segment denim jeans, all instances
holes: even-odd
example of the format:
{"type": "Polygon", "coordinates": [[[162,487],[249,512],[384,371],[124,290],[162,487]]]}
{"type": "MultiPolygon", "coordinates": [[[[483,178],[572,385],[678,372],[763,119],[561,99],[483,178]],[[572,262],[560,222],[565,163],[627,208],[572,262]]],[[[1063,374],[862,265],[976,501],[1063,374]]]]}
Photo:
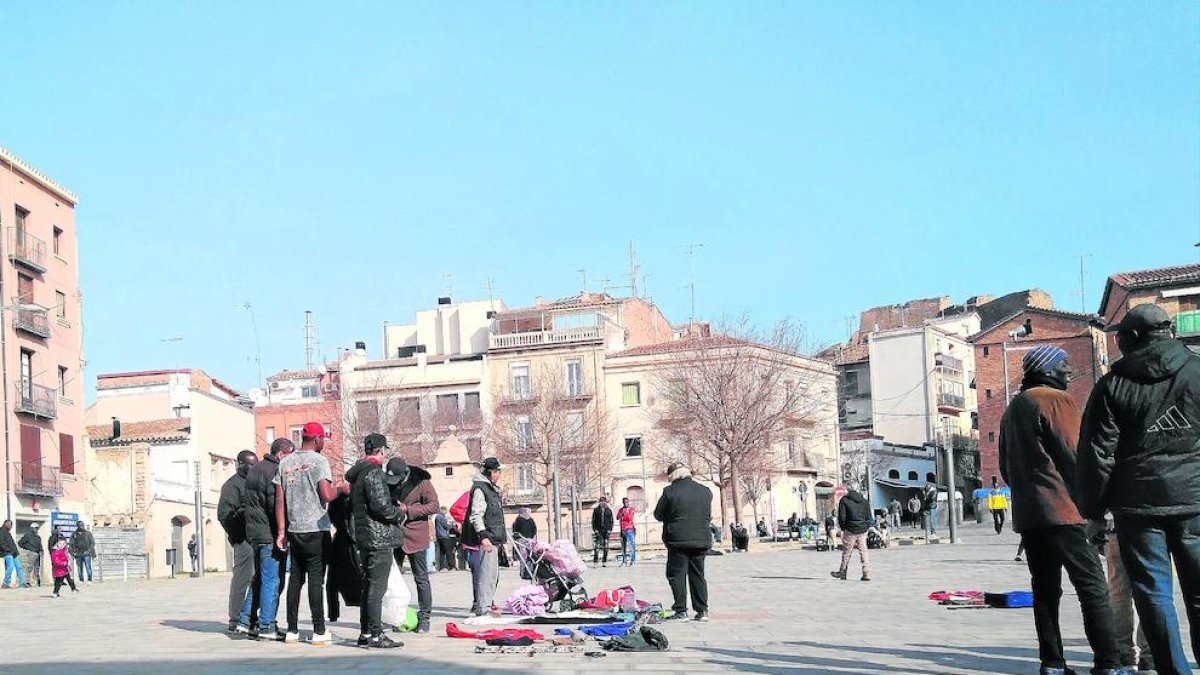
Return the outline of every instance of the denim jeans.
{"type": "Polygon", "coordinates": [[[636,562],[636,541],[635,543],[636,534],[636,530],[626,530],[621,532],[622,552],[622,561],[631,565],[636,562]]]}
{"type": "Polygon", "coordinates": [[[1200,654],[1200,515],[1166,516],[1141,516],[1115,515],[1115,521],[1121,553],[1131,585],[1142,629],[1154,658],[1155,668],[1160,675],[1191,674],[1191,670],[1180,639],[1178,620],[1173,601],[1172,566],[1179,577],[1184,603],[1189,618],[1193,656],[1200,654]]]}
{"type": "Polygon", "coordinates": [[[92,560],[92,556],[88,555],[82,555],[76,557],[78,576],[80,582],[87,581],[91,582],[93,579],[92,560]]]}
{"type": "Polygon", "coordinates": [[[258,625],[261,633],[270,633],[277,629],[276,620],[282,587],[281,583],[286,567],[286,553],[277,550],[273,544],[255,544],[256,577],[251,592],[257,594],[259,603],[258,625]]]}
{"type": "Polygon", "coordinates": [[[8,586],[10,582],[13,570],[15,569],[19,587],[24,587],[26,583],[25,574],[19,556],[5,555],[4,558],[5,571],[2,586],[8,586]]]}

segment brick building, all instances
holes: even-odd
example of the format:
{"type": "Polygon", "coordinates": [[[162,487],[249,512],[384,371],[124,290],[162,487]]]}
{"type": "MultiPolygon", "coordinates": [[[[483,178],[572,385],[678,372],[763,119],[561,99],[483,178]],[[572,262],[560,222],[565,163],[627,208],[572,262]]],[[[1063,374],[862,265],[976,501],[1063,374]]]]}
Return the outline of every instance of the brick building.
{"type": "MultiPolygon", "coordinates": [[[[1195,350],[1200,348],[1200,265],[1194,264],[1114,274],[1107,280],[1099,311],[1100,316],[1106,325],[1121,320],[1131,307],[1142,304],[1153,303],[1163,308],[1174,321],[1176,335],[1195,350]]],[[[1110,336],[1108,342],[1109,351],[1115,359],[1119,354],[1114,336],[1110,336]]]]}
{"type": "Polygon", "coordinates": [[[265,454],[274,440],[279,437],[290,438],[298,447],[301,443],[300,432],[305,423],[315,421],[323,424],[328,435],[323,453],[329,460],[335,480],[340,480],[348,466],[345,452],[343,436],[343,417],[339,389],[340,375],[337,364],[312,370],[282,371],[267,378],[265,389],[252,389],[250,396],[255,405],[254,410],[256,442],[254,447],[260,455],[265,454]]]}
{"type": "Polygon", "coordinates": [[[986,486],[992,476],[1000,477],[998,453],[999,424],[1009,399],[1019,393],[1022,376],[1022,357],[1031,348],[1047,344],[1057,346],[1067,351],[1074,372],[1068,391],[1082,409],[1107,360],[1104,334],[1094,325],[1092,316],[1039,307],[1024,307],[971,337],[975,355],[975,385],[978,403],[980,478],[986,486]],[[1015,338],[1010,334],[1027,321],[1034,331],[1030,336],[1015,338]]]}

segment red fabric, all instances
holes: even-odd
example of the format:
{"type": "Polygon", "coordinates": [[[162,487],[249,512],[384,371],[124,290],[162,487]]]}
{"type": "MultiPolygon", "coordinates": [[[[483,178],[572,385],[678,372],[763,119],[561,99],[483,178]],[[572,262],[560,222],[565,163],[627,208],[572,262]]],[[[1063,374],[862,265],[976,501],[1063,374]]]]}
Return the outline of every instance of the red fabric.
{"type": "Polygon", "coordinates": [[[453,504],[450,509],[449,513],[452,519],[461,525],[464,523],[470,500],[470,489],[459,497],[453,504]]]}
{"type": "Polygon", "coordinates": [[[636,514],[635,508],[631,507],[622,507],[618,512],[619,525],[622,532],[635,529],[634,519],[636,514]]]}
{"type": "Polygon", "coordinates": [[[948,601],[951,596],[972,597],[981,597],[985,594],[981,591],[956,591],[952,592],[946,591],[938,591],[930,594],[928,599],[940,602],[948,601]]]}
{"type": "Polygon", "coordinates": [[[484,640],[499,639],[516,639],[527,637],[536,641],[546,639],[541,633],[530,629],[492,629],[476,632],[467,631],[459,629],[455,623],[446,623],[446,636],[453,638],[463,638],[484,640]]]}
{"type": "Polygon", "coordinates": [[[50,551],[50,557],[52,565],[52,573],[55,578],[61,578],[70,575],[70,561],[68,553],[66,549],[55,548],[50,551]]]}

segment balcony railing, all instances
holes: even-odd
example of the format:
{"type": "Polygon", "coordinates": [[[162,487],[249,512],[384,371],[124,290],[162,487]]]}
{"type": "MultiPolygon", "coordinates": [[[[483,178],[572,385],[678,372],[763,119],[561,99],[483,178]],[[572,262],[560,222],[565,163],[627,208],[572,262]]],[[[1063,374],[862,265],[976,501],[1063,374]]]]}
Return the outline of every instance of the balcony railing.
{"type": "Polygon", "coordinates": [[[10,259],[42,273],[46,271],[45,263],[46,255],[46,242],[30,234],[25,229],[8,228],[8,250],[10,259]]]}
{"type": "Polygon", "coordinates": [[[952,408],[960,411],[965,409],[965,399],[962,395],[943,392],[938,395],[938,404],[939,408],[952,408]]]}
{"type": "Polygon", "coordinates": [[[57,398],[57,389],[21,381],[15,383],[15,393],[14,412],[32,415],[49,419],[56,418],[57,398]]]}
{"type": "Polygon", "coordinates": [[[61,497],[64,493],[60,467],[45,466],[38,462],[12,462],[10,466],[10,474],[12,478],[13,492],[17,494],[45,497],[61,497]]]}
{"type": "Polygon", "coordinates": [[[546,501],[545,489],[538,485],[531,490],[521,490],[513,488],[505,491],[503,496],[505,504],[514,505],[541,504],[546,501]]]}
{"type": "Polygon", "coordinates": [[[48,310],[35,304],[23,302],[19,299],[14,301],[16,308],[12,313],[13,317],[14,328],[43,338],[49,338],[51,333],[48,310]]]}
{"type": "Polygon", "coordinates": [[[520,348],[583,342],[598,341],[604,339],[601,326],[586,326],[582,327],[554,330],[501,334],[490,334],[489,339],[489,346],[493,349],[520,348]]]}
{"type": "Polygon", "coordinates": [[[1180,311],[1175,318],[1175,326],[1176,336],[1182,338],[1188,338],[1200,335],[1200,311],[1180,311]]]}
{"type": "Polygon", "coordinates": [[[938,353],[940,354],[935,354],[935,366],[954,371],[961,372],[963,369],[963,363],[960,359],[944,354],[938,353]]]}

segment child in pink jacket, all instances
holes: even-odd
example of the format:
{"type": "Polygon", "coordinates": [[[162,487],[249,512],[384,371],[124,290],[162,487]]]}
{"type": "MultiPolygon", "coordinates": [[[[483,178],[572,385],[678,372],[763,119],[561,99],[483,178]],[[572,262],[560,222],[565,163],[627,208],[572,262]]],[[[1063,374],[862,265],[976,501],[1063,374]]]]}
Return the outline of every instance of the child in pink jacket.
{"type": "Polygon", "coordinates": [[[70,558],[67,549],[67,539],[59,539],[50,553],[51,562],[54,579],[54,586],[53,597],[60,598],[60,589],[64,583],[68,584],[73,592],[79,592],[70,573],[71,569],[70,558]]]}

